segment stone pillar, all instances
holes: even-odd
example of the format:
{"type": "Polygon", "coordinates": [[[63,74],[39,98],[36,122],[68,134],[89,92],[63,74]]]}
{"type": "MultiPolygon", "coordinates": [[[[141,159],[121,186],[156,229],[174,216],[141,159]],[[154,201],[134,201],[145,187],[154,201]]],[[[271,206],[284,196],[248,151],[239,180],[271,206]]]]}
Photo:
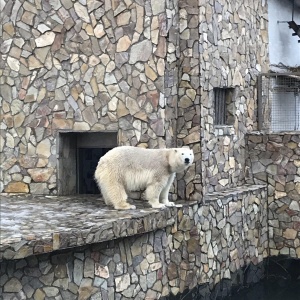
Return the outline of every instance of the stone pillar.
{"type": "Polygon", "coordinates": [[[199,199],[202,190],[201,179],[200,128],[200,107],[199,72],[200,68],[199,53],[199,9],[197,0],[179,1],[179,36],[180,40],[179,49],[179,63],[178,70],[179,74],[178,105],[177,138],[177,144],[179,147],[188,146],[194,151],[195,157],[195,162],[188,170],[185,175],[178,179],[178,197],[182,199],[199,199]]]}

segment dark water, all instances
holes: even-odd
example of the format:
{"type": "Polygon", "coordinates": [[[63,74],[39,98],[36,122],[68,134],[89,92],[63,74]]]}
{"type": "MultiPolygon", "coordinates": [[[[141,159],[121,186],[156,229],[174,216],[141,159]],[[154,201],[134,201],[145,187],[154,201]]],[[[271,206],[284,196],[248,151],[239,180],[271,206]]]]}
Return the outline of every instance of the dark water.
{"type": "MultiPolygon", "coordinates": [[[[176,296],[169,296],[162,299],[167,300],[300,300],[300,279],[292,280],[284,278],[284,279],[276,277],[277,278],[270,278],[263,280],[256,284],[248,288],[244,287],[237,290],[231,290],[232,296],[222,296],[222,291],[214,290],[212,293],[208,292],[209,288],[205,286],[200,286],[176,296]]],[[[230,288],[227,291],[229,292],[230,288]]]]}
{"type": "Polygon", "coordinates": [[[275,278],[277,279],[272,279],[264,280],[250,288],[245,288],[241,290],[234,295],[223,299],[227,300],[300,300],[300,280],[291,281],[289,280],[275,278]]]}
{"type": "Polygon", "coordinates": [[[162,298],[164,300],[300,300],[300,259],[293,259],[283,256],[266,258],[263,262],[256,266],[245,267],[237,272],[239,285],[233,285],[231,281],[227,279],[224,279],[211,290],[208,285],[200,285],[191,290],[185,290],[182,294],[172,295],[162,298]],[[247,282],[253,282],[253,280],[246,280],[250,278],[264,278],[257,283],[247,288],[247,282]],[[251,274],[262,275],[257,277],[251,277],[251,274]]]}

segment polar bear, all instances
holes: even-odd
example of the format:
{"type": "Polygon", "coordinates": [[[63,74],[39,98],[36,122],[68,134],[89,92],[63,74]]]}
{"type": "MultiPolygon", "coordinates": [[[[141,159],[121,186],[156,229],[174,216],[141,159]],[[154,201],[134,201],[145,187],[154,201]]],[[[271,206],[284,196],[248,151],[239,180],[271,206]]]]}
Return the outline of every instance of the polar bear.
{"type": "Polygon", "coordinates": [[[114,148],[106,153],[99,161],[96,169],[94,177],[102,193],[104,200],[107,205],[111,205],[117,210],[135,209],[135,205],[130,205],[127,201],[128,193],[134,191],[140,191],[145,190],[145,198],[153,208],[162,208],[166,206],[173,206],[175,203],[168,201],[168,194],[176,173],[184,172],[193,162],[194,158],[193,151],[188,148],[152,149],[148,149],[130,146],[120,146],[114,148]]]}

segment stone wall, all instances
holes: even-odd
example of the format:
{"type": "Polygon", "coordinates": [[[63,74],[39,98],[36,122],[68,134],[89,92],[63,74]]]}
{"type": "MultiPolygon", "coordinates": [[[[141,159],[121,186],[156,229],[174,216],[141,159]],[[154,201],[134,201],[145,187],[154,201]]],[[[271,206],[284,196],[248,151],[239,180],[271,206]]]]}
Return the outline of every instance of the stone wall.
{"type": "Polygon", "coordinates": [[[294,133],[289,133],[268,134],[260,133],[253,133],[248,136],[248,145],[249,157],[248,162],[251,178],[256,183],[263,183],[268,185],[268,209],[269,231],[269,239],[270,255],[276,255],[281,254],[296,258],[300,258],[300,137],[299,133],[294,133]]]}
{"type": "Polygon", "coordinates": [[[180,147],[184,145],[189,145],[194,151],[195,159],[195,163],[187,172],[183,178],[178,178],[178,197],[182,199],[198,199],[202,195],[201,172],[201,155],[200,128],[200,70],[199,41],[200,37],[199,32],[199,5],[198,0],[179,0],[179,50],[180,52],[178,66],[178,74],[179,82],[178,86],[177,133],[177,145],[180,147]]]}
{"type": "Polygon", "coordinates": [[[199,20],[200,28],[200,65],[201,129],[202,178],[204,193],[221,190],[234,186],[243,184],[245,175],[245,134],[257,128],[257,96],[256,81],[259,73],[268,71],[268,32],[267,1],[212,1],[200,0],[200,16],[199,20]],[[234,100],[229,108],[234,118],[225,126],[215,126],[214,94],[213,89],[223,87],[234,88],[234,100]]]}
{"type": "Polygon", "coordinates": [[[118,145],[132,145],[152,148],[189,145],[195,152],[195,162],[188,172],[178,178],[178,187],[173,188],[173,198],[197,199],[204,193],[244,184],[244,134],[256,128],[256,80],[258,72],[266,70],[268,64],[267,41],[267,7],[259,1],[201,1],[116,0],[76,2],[65,0],[32,2],[23,0],[5,2],[2,13],[3,34],[1,46],[1,80],[0,84],[1,120],[0,148],[3,180],[0,185],[0,191],[53,194],[57,193],[57,151],[58,131],[102,132],[118,132],[118,145]],[[234,112],[235,120],[232,126],[217,128],[214,124],[213,87],[235,87],[234,112]]]}
{"type": "Polygon", "coordinates": [[[0,189],[9,192],[57,193],[57,146],[58,132],[62,130],[103,132],[111,131],[118,132],[118,145],[137,145],[154,148],[175,145],[176,141],[176,106],[177,74],[174,74],[175,83],[169,83],[165,86],[165,69],[175,69],[176,57],[173,50],[177,48],[176,26],[178,26],[176,1],[146,1],[142,0],[130,1],[117,0],[76,2],[66,0],[33,2],[23,0],[14,2],[8,1],[3,8],[2,14],[3,34],[0,51],[2,55],[0,88],[1,92],[1,133],[0,140],[3,168],[3,182],[0,189]],[[169,93],[165,91],[167,87],[173,89],[169,93]]]}
{"type": "MultiPolygon", "coordinates": [[[[243,279],[243,274],[237,272],[242,268],[251,265],[258,265],[267,255],[268,242],[267,238],[266,189],[262,186],[246,186],[230,190],[226,193],[213,193],[206,196],[205,203],[200,206],[196,203],[186,204],[181,207],[166,208],[174,218],[169,226],[157,230],[105,242],[38,255],[33,255],[20,259],[1,260],[0,283],[0,291],[4,300],[16,297],[20,299],[129,299],[157,299],[162,296],[175,295],[187,289],[191,289],[200,284],[208,284],[211,288],[225,278],[238,285],[243,279]]],[[[249,284],[260,280],[263,275],[261,271],[249,268],[252,273],[249,284]]],[[[108,236],[116,234],[114,225],[112,229],[106,227],[106,232],[108,236]]],[[[160,213],[156,213],[157,218],[160,219],[160,213]]],[[[21,241],[16,248],[21,246],[21,241]]]]}

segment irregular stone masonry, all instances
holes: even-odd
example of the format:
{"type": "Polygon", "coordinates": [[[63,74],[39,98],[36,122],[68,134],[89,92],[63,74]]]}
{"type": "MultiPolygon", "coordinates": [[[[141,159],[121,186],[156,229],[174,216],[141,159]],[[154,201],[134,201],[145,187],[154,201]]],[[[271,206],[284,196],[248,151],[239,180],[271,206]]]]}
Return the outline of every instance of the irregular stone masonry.
{"type": "Polygon", "coordinates": [[[172,198],[197,200],[203,194],[245,184],[244,171],[245,133],[256,128],[256,78],[260,71],[265,71],[268,65],[267,40],[267,7],[264,1],[226,1],[182,0],[178,1],[138,0],[73,1],[65,0],[35,2],[22,0],[3,2],[3,32],[0,50],[2,58],[0,89],[2,103],[1,108],[0,134],[1,168],[3,180],[0,184],[0,190],[8,193],[57,194],[58,171],[57,158],[58,132],[63,130],[86,132],[118,132],[118,145],[136,145],[153,148],[188,145],[195,151],[195,162],[186,174],[180,176],[172,191],[172,198]],[[216,86],[235,88],[236,96],[232,108],[234,120],[233,125],[216,127],[214,119],[213,90],[216,86]]]}
{"type": "Polygon", "coordinates": [[[290,133],[283,133],[269,134],[261,133],[253,133],[248,136],[249,157],[248,162],[251,180],[258,184],[268,184],[268,214],[270,245],[270,255],[286,255],[293,257],[300,258],[300,137],[299,133],[288,132],[290,133]]]}
{"type": "Polygon", "coordinates": [[[172,1],[117,0],[72,2],[67,0],[32,2],[24,0],[4,3],[3,12],[3,41],[0,48],[2,59],[0,90],[1,90],[1,134],[0,138],[3,178],[1,182],[0,191],[30,193],[57,194],[57,146],[58,130],[106,132],[113,131],[118,133],[118,145],[137,145],[153,148],[175,145],[175,117],[177,88],[169,81],[167,88],[173,90],[166,93],[165,78],[166,64],[173,69],[176,62],[175,50],[177,46],[176,29],[177,25],[177,10],[172,1]]]}
{"type": "MultiPolygon", "coordinates": [[[[267,5],[265,1],[213,1],[199,0],[200,57],[200,133],[200,140],[202,157],[201,162],[202,182],[204,193],[223,190],[238,185],[243,185],[245,176],[245,134],[257,129],[256,111],[257,107],[257,91],[256,87],[257,75],[261,72],[267,72],[269,67],[268,60],[267,5]],[[231,112],[233,118],[224,124],[216,127],[214,96],[214,88],[224,88],[234,88],[234,100],[227,106],[227,110],[231,112]]],[[[194,137],[190,135],[186,139],[194,137]]]]}
{"type": "MultiPolygon", "coordinates": [[[[144,207],[142,203],[137,202],[138,209],[126,213],[94,208],[101,204],[96,204],[95,199],[86,199],[87,203],[83,203],[84,199],[59,198],[44,206],[44,213],[36,218],[45,218],[45,228],[39,228],[26,223],[26,209],[24,205],[27,201],[30,206],[39,199],[40,203],[49,202],[47,198],[43,201],[40,197],[36,199],[13,197],[6,200],[11,204],[3,206],[5,230],[10,236],[12,229],[19,233],[18,241],[6,241],[1,249],[7,259],[1,260],[0,283],[0,292],[5,300],[15,297],[23,299],[145,299],[157,299],[161,297],[182,292],[187,288],[191,289],[199,284],[208,284],[212,287],[225,278],[237,283],[239,278],[232,276],[244,266],[257,265],[267,256],[268,241],[267,237],[266,190],[264,186],[245,186],[220,194],[212,194],[206,198],[205,203],[200,205],[194,202],[184,203],[180,206],[158,210],[144,207]],[[34,253],[47,252],[60,248],[60,250],[38,255],[29,255],[34,252],[19,251],[24,245],[40,250],[34,253]],[[19,207],[14,222],[16,227],[12,228],[5,220],[10,220],[11,214],[19,207]],[[111,240],[98,243],[100,237],[96,237],[99,232],[103,233],[102,240],[106,238],[111,240]],[[49,248],[37,247],[44,244],[44,235],[49,244],[49,248]],[[70,201],[74,202],[74,209],[68,210],[70,201]],[[133,221],[138,226],[137,231],[131,226],[133,221]],[[48,238],[51,233],[54,237],[52,242],[48,238]],[[62,221],[53,224],[50,220],[62,221]]],[[[250,282],[257,282],[263,274],[253,272],[250,282]]],[[[34,213],[40,214],[38,207],[30,209],[32,218],[34,213]]]]}

